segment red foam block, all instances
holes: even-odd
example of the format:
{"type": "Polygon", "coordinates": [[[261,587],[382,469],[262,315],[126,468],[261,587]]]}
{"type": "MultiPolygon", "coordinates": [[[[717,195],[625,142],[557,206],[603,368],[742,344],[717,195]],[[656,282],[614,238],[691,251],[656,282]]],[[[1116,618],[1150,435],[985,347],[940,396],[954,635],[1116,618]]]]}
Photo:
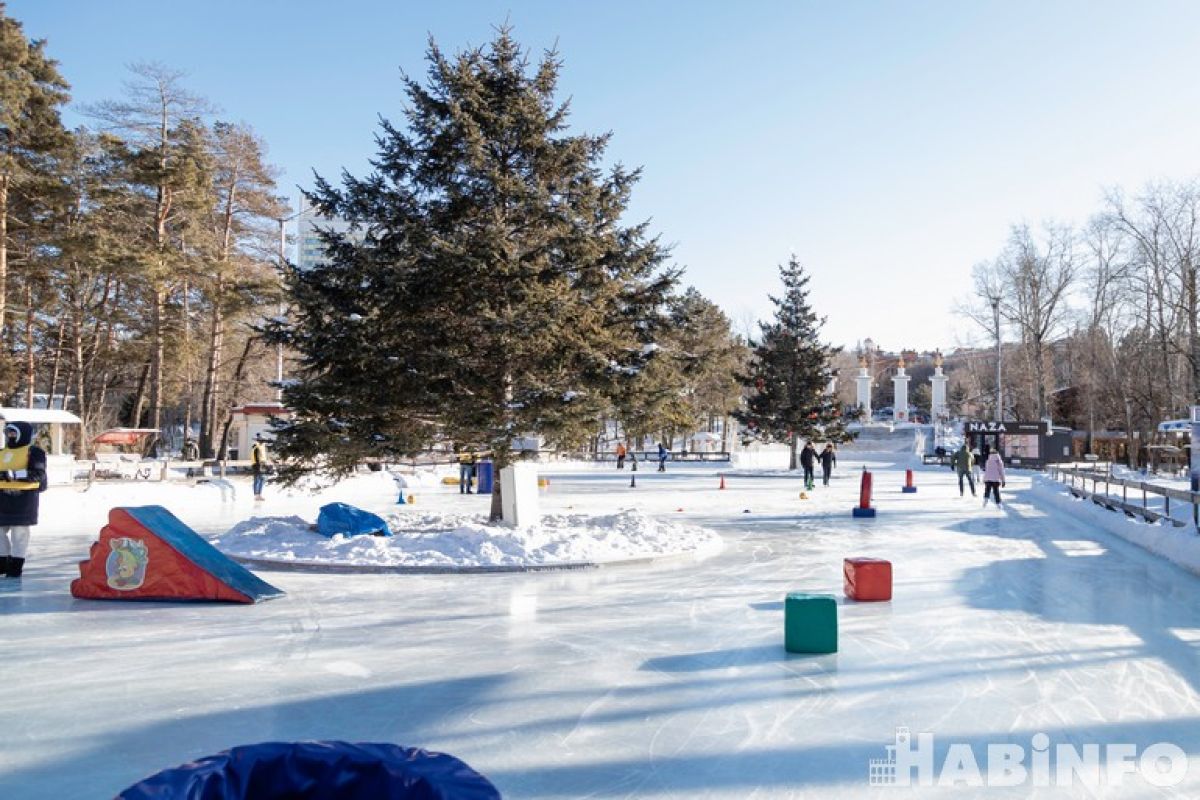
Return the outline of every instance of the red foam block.
{"type": "Polygon", "coordinates": [[[892,566],[890,561],[865,557],[845,558],[843,563],[844,591],[846,597],[858,601],[889,601],[892,597],[892,566]]]}

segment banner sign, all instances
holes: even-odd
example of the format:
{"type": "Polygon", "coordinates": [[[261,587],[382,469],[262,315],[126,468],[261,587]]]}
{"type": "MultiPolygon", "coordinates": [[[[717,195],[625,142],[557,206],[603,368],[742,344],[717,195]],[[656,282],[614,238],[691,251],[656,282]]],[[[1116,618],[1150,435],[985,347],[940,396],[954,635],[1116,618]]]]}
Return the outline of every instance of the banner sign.
{"type": "Polygon", "coordinates": [[[1047,431],[1046,422],[1033,422],[1011,421],[999,422],[967,421],[964,429],[966,434],[997,434],[1044,435],[1047,431]]]}

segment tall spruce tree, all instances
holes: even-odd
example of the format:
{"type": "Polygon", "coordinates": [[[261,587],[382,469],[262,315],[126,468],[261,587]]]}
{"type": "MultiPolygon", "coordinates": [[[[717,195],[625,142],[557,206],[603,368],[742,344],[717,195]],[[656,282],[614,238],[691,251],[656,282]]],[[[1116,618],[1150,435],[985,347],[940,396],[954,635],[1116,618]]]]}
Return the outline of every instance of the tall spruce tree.
{"type": "Polygon", "coordinates": [[[794,254],[779,270],[785,293],[780,297],[770,296],[775,308],[774,323],[760,323],[761,340],[753,345],[753,357],[749,373],[743,377],[743,384],[750,390],[745,409],[736,415],[757,438],[766,441],[788,441],[791,447],[790,469],[797,469],[797,454],[801,440],[815,440],[838,443],[852,439],[836,398],[826,392],[830,376],[830,363],[837,350],[821,343],[819,336],[824,319],[816,316],[808,302],[808,276],[794,254]]]}
{"type": "MultiPolygon", "coordinates": [[[[552,51],[533,66],[505,27],[489,45],[448,57],[431,41],[426,84],[405,77],[407,128],[382,122],[374,173],[363,180],[346,175],[340,189],[321,179],[308,198],[320,212],[350,221],[350,234],[324,233],[328,264],[288,275],[293,311],[291,324],[270,326],[267,332],[299,354],[300,374],[283,396],[297,417],[278,431],[277,451],[295,460],[282,478],[293,480],[314,467],[343,473],[364,456],[410,453],[440,439],[492,450],[498,469],[514,459],[513,437],[536,433],[552,444],[576,445],[590,433],[614,396],[644,369],[665,319],[664,307],[677,275],[663,266],[668,253],[643,225],[625,226],[620,222],[639,172],[600,166],[610,136],[567,133],[568,106],[554,99],[561,62],[552,51]]],[[[498,481],[491,514],[499,517],[498,481]]]]}

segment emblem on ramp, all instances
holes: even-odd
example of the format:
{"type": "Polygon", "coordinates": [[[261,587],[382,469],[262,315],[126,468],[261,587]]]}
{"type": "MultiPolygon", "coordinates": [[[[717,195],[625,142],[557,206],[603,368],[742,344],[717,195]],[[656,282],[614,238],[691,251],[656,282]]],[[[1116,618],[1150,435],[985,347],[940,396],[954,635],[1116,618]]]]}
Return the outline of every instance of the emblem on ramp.
{"type": "Polygon", "coordinates": [[[138,589],[143,584],[148,563],[148,553],[146,544],[141,540],[125,537],[110,540],[111,551],[106,560],[105,566],[108,586],[113,589],[121,591],[130,591],[138,589]]]}

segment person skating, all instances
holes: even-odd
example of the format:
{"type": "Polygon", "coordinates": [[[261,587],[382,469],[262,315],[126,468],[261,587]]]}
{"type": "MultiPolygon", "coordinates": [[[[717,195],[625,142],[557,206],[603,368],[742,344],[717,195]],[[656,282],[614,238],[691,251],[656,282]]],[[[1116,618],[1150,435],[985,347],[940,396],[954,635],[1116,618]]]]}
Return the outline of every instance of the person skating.
{"type": "Polygon", "coordinates": [[[271,470],[271,462],[266,441],[261,434],[256,434],[255,443],[251,450],[254,499],[258,501],[264,500],[263,492],[267,476],[271,470]]]}
{"type": "Polygon", "coordinates": [[[803,484],[806,490],[811,491],[814,487],[815,481],[814,472],[815,462],[817,457],[817,453],[810,440],[805,444],[800,453],[800,461],[803,471],[803,484]]]}
{"type": "Polygon", "coordinates": [[[987,505],[989,494],[992,495],[997,506],[1001,506],[1000,488],[1006,484],[1003,463],[999,452],[993,451],[989,456],[984,469],[984,491],[983,506],[987,505]]]}
{"type": "Polygon", "coordinates": [[[39,495],[47,488],[46,457],[44,450],[32,444],[33,426],[25,422],[13,422],[5,426],[6,449],[0,451],[0,477],[12,487],[0,489],[0,577],[21,578],[27,553],[31,527],[38,523],[39,495]]]}
{"type": "Polygon", "coordinates": [[[665,466],[668,456],[668,452],[664,444],[661,441],[658,445],[658,472],[665,472],[665,466]]]}
{"type": "Polygon", "coordinates": [[[951,467],[957,472],[960,497],[964,495],[964,477],[969,484],[972,496],[976,496],[975,480],[972,474],[972,468],[974,464],[974,457],[968,449],[965,442],[951,459],[951,467]]]}
{"type": "Polygon", "coordinates": [[[819,456],[822,468],[823,478],[823,486],[828,486],[830,480],[832,469],[837,463],[836,454],[833,448],[832,444],[827,444],[819,456]]]}
{"type": "Polygon", "coordinates": [[[627,450],[623,442],[619,442],[616,447],[617,467],[618,471],[624,469],[624,464],[627,454],[627,450]]]}

